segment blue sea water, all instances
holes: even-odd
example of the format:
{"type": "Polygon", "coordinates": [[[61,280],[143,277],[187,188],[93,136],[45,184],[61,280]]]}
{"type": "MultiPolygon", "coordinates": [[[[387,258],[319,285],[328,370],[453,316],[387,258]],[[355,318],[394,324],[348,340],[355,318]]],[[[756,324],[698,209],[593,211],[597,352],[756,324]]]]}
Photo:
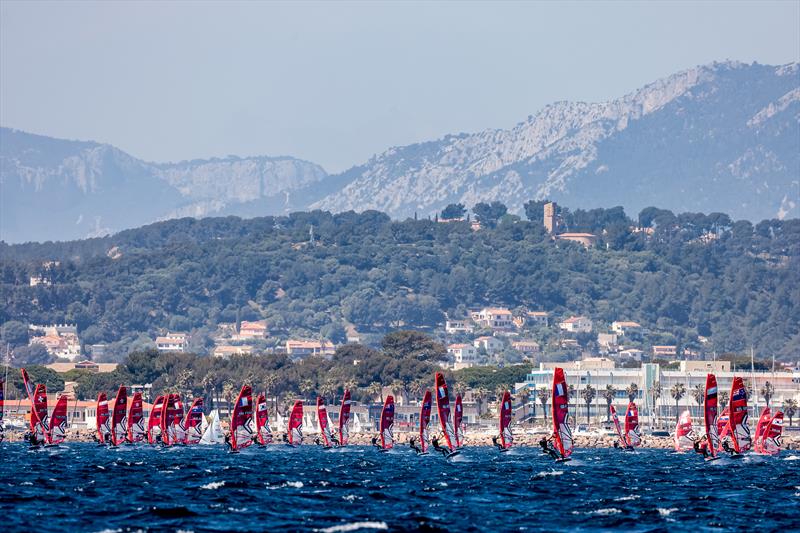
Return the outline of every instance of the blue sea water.
{"type": "Polygon", "coordinates": [[[577,530],[620,528],[632,531],[738,529],[757,526],[762,531],[799,529],[800,523],[800,457],[787,450],[778,457],[748,456],[741,460],[723,459],[707,464],[694,454],[677,455],[661,449],[626,453],[610,449],[578,449],[569,463],[556,464],[533,448],[517,448],[503,455],[490,448],[465,449],[461,455],[449,461],[438,455],[418,457],[403,448],[385,454],[364,446],[325,451],[312,445],[294,449],[278,445],[264,449],[250,448],[239,454],[228,454],[221,446],[161,449],[142,446],[111,449],[76,443],[30,452],[24,444],[0,444],[0,530],[13,532],[45,529],[51,531],[267,531],[288,530],[349,531],[426,529],[456,531],[577,530]]]}

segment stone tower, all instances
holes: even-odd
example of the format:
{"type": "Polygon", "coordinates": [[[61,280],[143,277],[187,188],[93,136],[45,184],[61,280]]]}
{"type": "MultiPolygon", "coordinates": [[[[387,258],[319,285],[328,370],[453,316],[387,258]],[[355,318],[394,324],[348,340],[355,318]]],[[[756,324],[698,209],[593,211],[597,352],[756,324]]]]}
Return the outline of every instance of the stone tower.
{"type": "Polygon", "coordinates": [[[549,234],[554,234],[557,230],[557,206],[555,202],[550,202],[544,205],[544,210],[543,223],[546,230],[549,234]]]}

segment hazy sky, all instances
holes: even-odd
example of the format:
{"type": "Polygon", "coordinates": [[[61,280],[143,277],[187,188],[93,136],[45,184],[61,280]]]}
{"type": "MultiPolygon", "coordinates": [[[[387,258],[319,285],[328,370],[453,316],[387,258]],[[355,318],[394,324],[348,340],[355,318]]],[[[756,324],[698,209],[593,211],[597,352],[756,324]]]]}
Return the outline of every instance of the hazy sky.
{"type": "Polygon", "coordinates": [[[778,64],[800,60],[800,2],[729,2],[492,3],[232,3],[14,2],[0,2],[0,124],[51,136],[109,142],[147,161],[167,161],[228,155],[291,155],[315,161],[333,173],[358,164],[388,147],[437,138],[448,133],[510,127],[554,100],[603,100],[620,96],[658,78],[695,65],[726,59],[778,64]]]}

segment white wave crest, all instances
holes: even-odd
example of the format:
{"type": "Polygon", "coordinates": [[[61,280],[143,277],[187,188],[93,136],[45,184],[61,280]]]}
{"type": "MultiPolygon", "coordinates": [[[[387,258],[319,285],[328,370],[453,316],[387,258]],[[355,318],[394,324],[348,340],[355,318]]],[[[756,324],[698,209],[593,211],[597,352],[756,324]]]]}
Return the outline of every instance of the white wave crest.
{"type": "Polygon", "coordinates": [[[225,481],[223,480],[224,481],[215,482],[211,482],[207,484],[200,487],[200,489],[210,490],[214,490],[219,488],[225,485],[225,481]]]}
{"type": "Polygon", "coordinates": [[[323,533],[335,533],[356,531],[361,529],[384,530],[388,530],[388,525],[384,522],[369,521],[367,522],[356,522],[334,526],[317,530],[323,533]]]}

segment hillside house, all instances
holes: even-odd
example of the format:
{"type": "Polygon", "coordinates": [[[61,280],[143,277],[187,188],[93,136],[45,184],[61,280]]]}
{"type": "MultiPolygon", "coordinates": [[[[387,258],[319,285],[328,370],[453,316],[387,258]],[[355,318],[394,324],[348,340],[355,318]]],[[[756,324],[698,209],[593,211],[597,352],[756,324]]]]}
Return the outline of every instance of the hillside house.
{"type": "Polygon", "coordinates": [[[652,354],[654,358],[673,358],[677,356],[677,346],[671,345],[653,345],[652,348],[652,354]]]}
{"type": "Polygon", "coordinates": [[[593,323],[589,318],[582,316],[572,316],[559,323],[559,328],[564,331],[571,333],[588,333],[592,331],[593,327],[593,323]]]}
{"type": "Polygon", "coordinates": [[[447,348],[448,353],[454,358],[454,369],[468,368],[476,365],[478,360],[478,351],[473,345],[467,344],[450,344],[447,348]]]}
{"type": "Polygon", "coordinates": [[[286,341],[285,347],[287,355],[293,358],[303,358],[309,356],[320,356],[327,357],[332,356],[335,352],[335,346],[330,342],[326,340],[319,341],[290,339],[286,341]]]}
{"type": "Polygon", "coordinates": [[[158,337],[155,339],[156,348],[159,352],[166,353],[176,353],[185,352],[188,347],[188,339],[186,333],[172,333],[168,332],[166,335],[158,337]]]}
{"type": "Polygon", "coordinates": [[[511,347],[522,354],[526,357],[532,357],[540,352],[540,345],[535,341],[527,339],[523,340],[512,342],[511,347]]]}
{"type": "Polygon", "coordinates": [[[628,321],[616,321],[611,324],[611,330],[615,333],[620,336],[634,337],[635,336],[641,336],[643,331],[641,325],[636,322],[628,321]]]}
{"type": "Polygon", "coordinates": [[[488,336],[477,337],[473,342],[473,346],[478,350],[482,349],[489,355],[493,355],[503,350],[505,345],[502,341],[494,337],[488,336]]]}
{"type": "Polygon", "coordinates": [[[236,340],[244,341],[259,340],[264,340],[267,336],[267,324],[263,321],[252,322],[246,321],[242,321],[240,325],[239,332],[234,338],[236,340]]]}
{"type": "Polygon", "coordinates": [[[465,319],[463,320],[447,320],[445,324],[445,332],[449,334],[468,334],[474,332],[474,326],[470,320],[465,319]]]}
{"type": "Polygon", "coordinates": [[[472,321],[480,326],[496,330],[510,330],[515,328],[511,311],[505,308],[484,308],[479,311],[471,312],[472,321]]]}

